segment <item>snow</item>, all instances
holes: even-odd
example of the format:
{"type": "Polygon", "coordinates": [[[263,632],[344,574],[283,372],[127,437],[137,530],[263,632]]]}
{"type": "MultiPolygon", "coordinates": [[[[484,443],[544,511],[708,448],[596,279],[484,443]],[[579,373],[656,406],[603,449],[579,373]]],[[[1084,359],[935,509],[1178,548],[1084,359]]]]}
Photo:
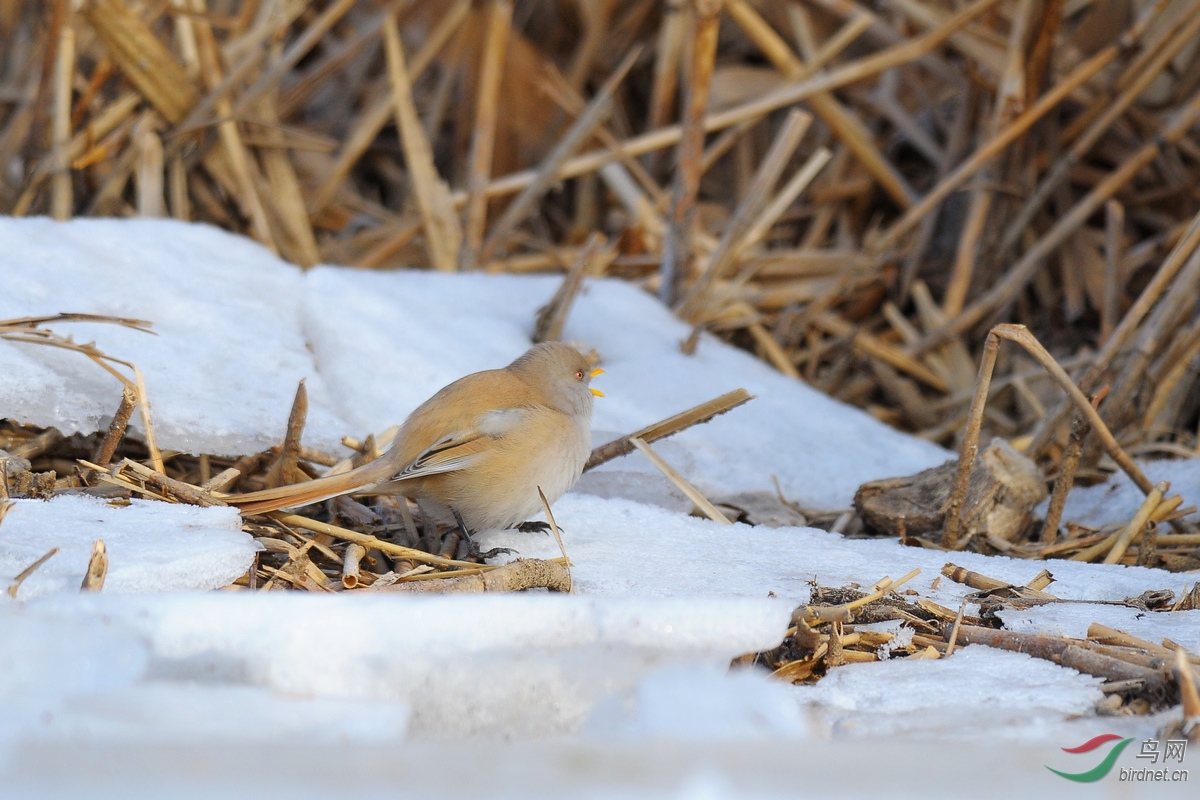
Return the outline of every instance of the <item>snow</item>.
{"type": "Polygon", "coordinates": [[[48,501],[16,500],[0,527],[0,584],[8,586],[14,577],[52,548],[60,550],[21,584],[18,599],[27,600],[52,592],[77,591],[87,569],[94,542],[103,538],[110,561],[104,587],[113,592],[154,592],[189,589],[208,590],[227,585],[246,572],[260,546],[241,530],[241,519],[234,508],[207,508],[134,499],[125,507],[116,507],[96,498],[81,496],[60,496],[48,501]]]}
{"type": "MultiPolygon", "coordinates": [[[[263,246],[207,226],[159,220],[79,220],[65,225],[46,219],[0,218],[0,271],[5,287],[0,294],[0,319],[83,312],[151,321],[157,336],[106,323],[54,323],[50,328],[81,343],[95,342],[107,355],[134,363],[144,374],[158,446],[165,449],[235,456],[264,449],[280,441],[299,379],[306,378],[309,403],[306,444],[333,448],[348,431],[333,411],[301,332],[299,308],[304,290],[302,273],[275,258],[263,246]]],[[[116,379],[82,355],[44,346],[0,340],[0,416],[72,433],[102,430],[120,402],[122,387],[116,379]]]]}
{"type": "MultiPolygon", "coordinates": [[[[963,597],[976,591],[941,576],[940,569],[948,562],[1016,584],[1026,584],[1045,567],[1056,579],[1045,591],[1065,599],[1114,601],[1136,596],[1149,589],[1182,589],[1181,576],[1163,570],[1058,560],[1042,562],[965,552],[949,553],[900,545],[895,538],[852,539],[810,528],[770,528],[720,524],[627,500],[598,498],[573,492],[562,498],[552,510],[561,529],[566,552],[575,564],[571,572],[577,589],[584,593],[659,596],[730,595],[759,598],[771,592],[795,605],[808,602],[811,582],[837,587],[856,583],[868,587],[887,575],[896,580],[916,568],[922,573],[906,587],[918,590],[921,596],[956,610],[963,597]]],[[[515,531],[489,531],[480,536],[481,548],[509,547],[523,557],[549,558],[560,554],[552,537],[515,531]]]]}
{"type": "MultiPolygon", "coordinates": [[[[578,594],[424,597],[366,592],[340,594],[208,592],[244,574],[257,548],[232,510],[136,501],[123,508],[80,496],[17,502],[0,526],[0,587],[51,547],[61,550],[23,584],[15,601],[0,593],[0,781],[5,797],[283,795],[770,797],[946,796],[1084,795],[1044,769],[1064,763],[1061,751],[1106,731],[1147,739],[1170,717],[1096,717],[1097,679],[1025,656],[971,645],[939,661],[890,660],[839,667],[815,686],[791,687],[756,669],[727,670],[731,658],[776,646],[813,584],[863,586],[921,569],[904,588],[952,609],[971,591],[939,575],[946,561],[1014,583],[1026,583],[1045,566],[1056,578],[1046,591],[1070,600],[1118,602],[1151,589],[1181,590],[1195,577],[1133,567],[1031,561],[902,547],[893,539],[852,540],[809,528],[725,526],[687,515],[692,505],[638,453],[592,471],[554,506],[578,594]],[[103,593],[76,592],[95,538],[107,543],[110,567],[103,593]]],[[[53,327],[139,365],[145,375],[160,447],[235,456],[278,443],[298,380],[306,379],[310,404],[304,443],[340,452],[339,437],[382,431],[451,379],[504,364],[526,349],[535,311],[558,287],[555,277],[295,270],[257,245],[205,226],[166,221],[0,219],[1,318],[82,311],[150,319],[157,336],[108,325],[63,323],[53,327]]],[[[597,444],[742,386],[758,397],[747,405],[654,446],[663,457],[712,497],[780,489],[788,499],[818,510],[845,508],[862,481],[914,473],[952,455],[878,423],[704,334],[691,357],[678,350],[690,330],[648,295],[622,281],[588,281],[568,320],[567,339],[597,351],[604,369],[593,424],[597,444]]],[[[120,395],[118,382],[78,354],[0,340],[0,416],[87,434],[104,426],[120,395]]],[[[1000,613],[1008,628],[1083,636],[1092,621],[1200,650],[1200,612],[1147,613],[1119,605],[1075,601],[1000,613]]],[[[1094,525],[1126,521],[1141,495],[1118,475],[1107,485],[1074,490],[1064,519],[1094,525]]],[[[1169,478],[1188,506],[1200,500],[1200,461],[1146,463],[1151,481],[1169,478]]],[[[559,555],[552,537],[512,532],[481,533],[482,547],[505,546],[531,558],[559,555]]],[[[1125,784],[1130,796],[1149,796],[1149,784],[1125,784]]],[[[1153,795],[1168,796],[1180,787],[1155,785],[1153,795]]]]}
{"type": "MultiPolygon", "coordinates": [[[[729,493],[770,489],[775,475],[789,498],[818,509],[847,507],[859,485],[868,480],[919,471],[952,457],[939,447],[894,431],[861,411],[844,406],[800,382],[789,379],[752,356],[704,335],[692,357],[678,350],[691,331],[656,300],[622,280],[601,280],[588,283],[569,316],[563,338],[597,351],[606,373],[595,382],[606,394],[596,403],[593,420],[597,445],[740,387],[757,396],[750,404],[672,438],[669,444],[673,466],[704,490],[729,493]]],[[[561,280],[552,276],[462,275],[416,272],[384,274],[321,267],[308,273],[304,320],[326,385],[335,387],[339,411],[361,429],[379,431],[399,421],[437,389],[466,373],[505,364],[527,349],[536,311],[553,295],[561,280]]],[[[641,480],[640,456],[608,465],[589,480],[594,486],[602,474],[617,482],[632,471],[641,480]]]]}

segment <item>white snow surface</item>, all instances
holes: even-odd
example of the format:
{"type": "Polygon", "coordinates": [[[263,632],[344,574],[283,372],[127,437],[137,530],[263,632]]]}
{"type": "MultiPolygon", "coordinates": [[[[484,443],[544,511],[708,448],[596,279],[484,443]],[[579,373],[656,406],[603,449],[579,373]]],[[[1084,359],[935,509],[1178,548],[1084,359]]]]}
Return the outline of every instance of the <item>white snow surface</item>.
{"type": "MultiPolygon", "coordinates": [[[[237,455],[264,449],[280,441],[298,381],[306,378],[309,401],[306,443],[333,448],[348,430],[334,412],[301,332],[300,305],[304,290],[303,275],[251,241],[208,226],[157,220],[82,219],[65,224],[46,219],[0,218],[0,280],[0,320],[80,312],[152,321],[157,336],[106,323],[56,323],[50,328],[81,343],[94,342],[108,355],[137,365],[144,375],[158,446],[184,452],[237,455]]],[[[83,355],[50,347],[0,340],[0,416],[73,433],[103,430],[121,400],[121,383],[83,355]]]]}
{"type": "Polygon", "coordinates": [[[125,507],[116,507],[94,497],[58,496],[49,501],[16,500],[0,527],[0,583],[7,587],[19,573],[53,548],[59,551],[21,584],[17,597],[23,601],[53,592],[78,590],[88,565],[95,540],[104,540],[110,564],[104,586],[112,592],[156,592],[174,589],[210,590],[227,585],[246,572],[260,546],[242,530],[240,517],[234,508],[207,508],[134,499],[125,507]]]}
{"type": "MultiPolygon", "coordinates": [[[[1104,732],[1147,739],[1171,718],[1095,716],[1098,680],[1027,656],[971,646],[942,661],[889,660],[839,667],[815,686],[784,686],[757,669],[727,671],[730,658],[778,645],[795,605],[807,601],[812,583],[863,586],[921,570],[903,589],[955,609],[970,590],[939,576],[946,562],[1022,584],[1046,566],[1056,579],[1046,591],[1076,602],[1001,613],[1008,628],[1082,636],[1093,621],[1200,650],[1200,612],[1160,614],[1110,604],[1152,589],[1182,590],[1195,576],[1065,561],[1036,562],[902,547],[893,539],[853,540],[811,529],[724,526],[686,515],[692,506],[637,453],[592,472],[553,508],[572,566],[576,595],[410,597],[384,592],[322,595],[186,591],[222,587],[245,572],[257,548],[232,510],[135,501],[123,508],[78,496],[17,503],[0,525],[0,587],[53,546],[61,550],[23,583],[15,600],[0,592],[0,784],[6,797],[113,796],[398,796],[766,797],[959,796],[964,785],[981,797],[1085,794],[1044,767],[1079,767],[1060,751],[1104,732]],[[103,593],[76,593],[94,539],[105,539],[111,564],[103,593]]],[[[79,311],[152,320],[157,337],[109,325],[65,323],[53,326],[143,369],[160,447],[236,456],[278,443],[298,380],[306,379],[310,403],[304,443],[338,452],[340,436],[382,431],[452,379],[505,364],[527,348],[535,312],[557,289],[558,277],[356,272],[327,266],[302,273],[253,243],[205,226],[165,221],[0,219],[0,319],[79,311]]],[[[712,496],[775,490],[811,508],[842,509],[863,480],[909,474],[943,462],[951,453],[892,430],[706,335],[690,358],[678,350],[689,330],[652,298],[623,281],[588,281],[569,318],[566,338],[599,354],[603,374],[593,424],[597,444],[741,386],[758,396],[751,403],[655,446],[686,477],[712,496]]],[[[0,340],[0,416],[86,434],[103,428],[121,396],[118,382],[78,354],[0,340]]],[[[1129,519],[1141,499],[1116,477],[1111,486],[1073,491],[1065,519],[1096,526],[1129,519]]],[[[1146,472],[1197,504],[1200,462],[1149,462],[1146,472]]],[[[548,535],[492,531],[479,535],[482,547],[505,546],[531,558],[560,555],[548,535]]],[[[1182,786],[1122,783],[1130,796],[1170,796],[1182,786]]],[[[1118,763],[1138,767],[1132,746],[1118,763]]]]}

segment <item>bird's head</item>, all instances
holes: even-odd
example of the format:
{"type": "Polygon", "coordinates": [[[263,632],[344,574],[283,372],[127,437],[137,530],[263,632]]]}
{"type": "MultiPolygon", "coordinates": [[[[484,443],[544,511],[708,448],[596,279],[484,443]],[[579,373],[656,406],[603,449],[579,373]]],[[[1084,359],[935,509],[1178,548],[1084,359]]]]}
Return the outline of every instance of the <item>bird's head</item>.
{"type": "Polygon", "coordinates": [[[590,386],[591,380],[604,371],[593,366],[593,359],[570,346],[559,342],[544,342],[531,348],[510,365],[509,369],[520,375],[546,405],[572,415],[583,414],[590,419],[594,396],[604,396],[601,391],[590,386]]]}

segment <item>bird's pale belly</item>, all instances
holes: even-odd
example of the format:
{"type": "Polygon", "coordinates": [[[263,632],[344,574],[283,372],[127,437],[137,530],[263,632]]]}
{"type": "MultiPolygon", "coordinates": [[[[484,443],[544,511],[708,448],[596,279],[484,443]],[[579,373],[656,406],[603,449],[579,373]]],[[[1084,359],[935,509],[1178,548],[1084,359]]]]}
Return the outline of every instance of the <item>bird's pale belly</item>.
{"type": "Polygon", "coordinates": [[[422,488],[425,494],[457,511],[471,531],[511,527],[535,517],[543,509],[537,489],[544,491],[548,502],[553,503],[575,485],[590,452],[590,432],[572,431],[570,447],[545,448],[540,451],[535,463],[525,463],[521,469],[502,471],[483,464],[471,469],[430,477],[422,488]]]}

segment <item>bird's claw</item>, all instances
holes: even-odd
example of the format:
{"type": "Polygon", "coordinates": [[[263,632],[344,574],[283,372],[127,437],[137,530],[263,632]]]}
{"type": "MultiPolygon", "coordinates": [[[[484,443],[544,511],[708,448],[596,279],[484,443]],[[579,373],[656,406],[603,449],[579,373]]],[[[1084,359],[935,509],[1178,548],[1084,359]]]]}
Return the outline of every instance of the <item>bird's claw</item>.
{"type": "Polygon", "coordinates": [[[530,533],[538,532],[548,534],[551,532],[552,528],[549,523],[542,521],[527,521],[519,524],[516,528],[519,532],[530,533]]]}
{"type": "Polygon", "coordinates": [[[485,560],[498,557],[500,555],[518,555],[517,551],[510,548],[502,547],[496,547],[484,552],[478,552],[476,545],[476,552],[472,554],[482,560],[485,560]]]}

